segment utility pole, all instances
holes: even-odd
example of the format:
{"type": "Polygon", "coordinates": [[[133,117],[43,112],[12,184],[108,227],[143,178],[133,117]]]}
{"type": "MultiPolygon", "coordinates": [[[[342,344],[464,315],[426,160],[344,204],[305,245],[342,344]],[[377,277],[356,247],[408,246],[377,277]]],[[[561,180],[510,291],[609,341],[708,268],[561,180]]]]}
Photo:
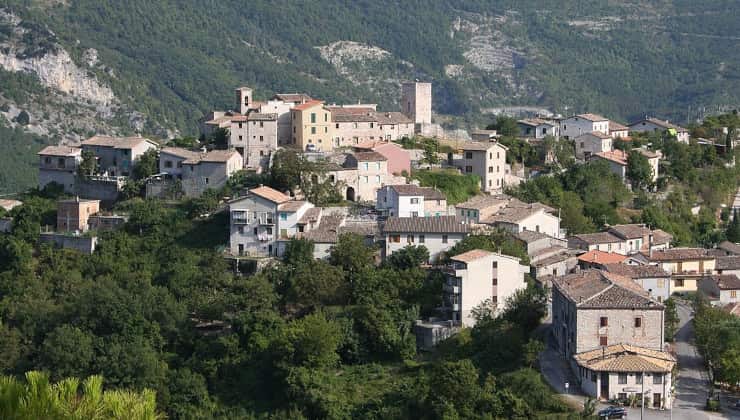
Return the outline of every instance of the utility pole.
{"type": "Polygon", "coordinates": [[[644,416],[644,408],[645,400],[644,395],[645,391],[644,387],[645,377],[645,372],[643,371],[641,375],[642,375],[641,388],[641,420],[643,420],[644,416]]]}

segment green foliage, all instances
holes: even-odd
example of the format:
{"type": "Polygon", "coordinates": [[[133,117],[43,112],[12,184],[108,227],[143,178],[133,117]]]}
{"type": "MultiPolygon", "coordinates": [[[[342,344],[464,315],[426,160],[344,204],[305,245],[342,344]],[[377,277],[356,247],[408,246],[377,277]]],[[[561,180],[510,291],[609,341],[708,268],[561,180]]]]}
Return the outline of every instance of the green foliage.
{"type": "Polygon", "coordinates": [[[506,137],[517,137],[519,134],[519,129],[518,124],[516,119],[505,115],[498,115],[495,119],[495,123],[488,126],[487,129],[491,129],[496,130],[499,135],[506,137]]]}
{"type": "Polygon", "coordinates": [[[665,308],[664,311],[664,329],[665,337],[666,341],[673,341],[680,321],[678,314],[677,309],[676,303],[674,298],[668,298],[664,303],[665,308]]]}
{"type": "Polygon", "coordinates": [[[11,420],[26,420],[46,418],[61,419],[134,419],[151,420],[165,418],[156,408],[155,393],[148,389],[138,392],[119,390],[102,390],[103,380],[101,376],[90,376],[81,383],[77,378],[68,378],[52,384],[44,373],[32,371],[25,374],[25,384],[8,375],[0,378],[0,418],[11,420]]]}
{"type": "Polygon", "coordinates": [[[493,252],[497,252],[515,257],[520,259],[522,264],[529,265],[529,259],[525,245],[511,234],[503,230],[498,230],[486,235],[469,235],[454,245],[446,254],[446,260],[453,256],[458,255],[471,250],[480,249],[493,252]]]}
{"type": "Polygon", "coordinates": [[[707,360],[713,367],[716,380],[727,383],[737,383],[740,379],[740,319],[719,307],[712,306],[706,301],[699,299],[695,305],[695,316],[693,321],[695,329],[697,347],[707,360]]]}
{"type": "Polygon", "coordinates": [[[133,169],[132,177],[136,180],[142,180],[158,173],[158,154],[156,150],[150,149],[140,156],[133,169]]]}
{"type": "Polygon", "coordinates": [[[651,186],[653,177],[653,171],[647,158],[641,152],[632,149],[628,154],[626,176],[635,190],[642,190],[651,186]]]}
{"type": "Polygon", "coordinates": [[[477,176],[468,174],[462,175],[457,171],[453,170],[420,170],[413,173],[412,177],[420,181],[421,186],[437,188],[445,194],[448,204],[452,205],[467,201],[471,197],[480,193],[480,180],[477,176]]]}
{"type": "MultiPolygon", "coordinates": [[[[82,160],[79,165],[78,170],[78,174],[84,177],[88,176],[93,175],[97,172],[97,163],[95,155],[91,150],[84,150],[81,154],[82,160]]],[[[136,171],[136,168],[133,170],[136,171]]]]}
{"type": "Polygon", "coordinates": [[[740,217],[738,217],[738,210],[733,210],[733,216],[731,220],[728,225],[726,232],[726,238],[730,241],[736,243],[740,242],[740,217]]]}
{"type": "Polygon", "coordinates": [[[38,157],[36,153],[51,142],[48,139],[26,132],[21,127],[11,128],[6,126],[4,120],[0,117],[0,194],[24,191],[37,185],[38,173],[38,157]]]}

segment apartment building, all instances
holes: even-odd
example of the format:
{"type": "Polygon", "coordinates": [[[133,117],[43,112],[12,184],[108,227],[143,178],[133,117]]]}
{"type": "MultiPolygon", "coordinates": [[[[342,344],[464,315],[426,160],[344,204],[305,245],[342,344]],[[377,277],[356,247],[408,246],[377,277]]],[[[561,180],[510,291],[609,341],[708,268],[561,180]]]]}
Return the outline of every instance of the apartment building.
{"type": "Polygon", "coordinates": [[[420,187],[416,185],[408,184],[401,185],[388,185],[384,186],[378,190],[376,204],[376,208],[383,216],[410,217],[429,217],[447,215],[447,202],[443,193],[431,187],[420,187]]]}
{"type": "Polygon", "coordinates": [[[601,115],[587,113],[573,116],[560,121],[560,135],[568,139],[574,139],[584,134],[598,132],[609,136],[609,120],[601,115]]]}
{"type": "Polygon", "coordinates": [[[672,249],[654,250],[651,252],[643,252],[635,254],[634,258],[643,264],[658,265],[664,270],[671,274],[672,281],[671,292],[695,292],[698,288],[698,280],[703,277],[715,273],[716,267],[716,257],[709,250],[701,248],[670,248],[672,249]]]}
{"type": "Polygon", "coordinates": [[[451,263],[445,269],[446,281],[444,285],[444,305],[449,314],[449,318],[456,324],[471,328],[477,323],[472,311],[477,307],[487,307],[495,313],[503,310],[507,300],[519,290],[525,289],[527,285],[524,276],[529,270],[528,266],[521,265],[519,259],[511,256],[476,249],[451,257],[451,263]]]}
{"type": "Polygon", "coordinates": [[[333,123],[331,113],[324,105],[323,101],[315,100],[310,101],[296,106],[291,109],[292,131],[292,145],[297,148],[303,151],[330,151],[334,148],[333,144],[335,123],[333,123]]]}
{"type": "Polygon", "coordinates": [[[462,146],[463,158],[459,166],[463,173],[476,175],[480,178],[481,186],[481,190],[488,192],[499,192],[503,190],[505,184],[506,166],[506,153],[508,149],[499,143],[495,142],[483,143],[485,142],[467,142],[462,146]]]}
{"type": "Polygon", "coordinates": [[[310,203],[305,201],[297,201],[278,191],[266,186],[250,189],[246,196],[235,200],[229,203],[230,221],[230,253],[235,256],[277,256],[277,239],[288,239],[305,230],[301,221],[306,213],[314,206],[310,203]]]}

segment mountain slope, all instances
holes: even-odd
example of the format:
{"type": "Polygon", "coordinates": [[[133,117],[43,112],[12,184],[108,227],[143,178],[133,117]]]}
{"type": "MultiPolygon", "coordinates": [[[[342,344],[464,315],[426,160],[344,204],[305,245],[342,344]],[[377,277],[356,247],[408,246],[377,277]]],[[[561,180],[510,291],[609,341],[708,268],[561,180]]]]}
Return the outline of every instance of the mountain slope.
{"type": "Polygon", "coordinates": [[[178,132],[195,134],[197,118],[210,109],[231,107],[233,87],[245,84],[255,87],[258,99],[277,91],[303,91],[330,101],[371,101],[387,108],[396,107],[399,80],[417,78],[434,81],[436,112],[470,116],[486,108],[516,105],[545,106],[563,114],[588,110],[627,120],[648,113],[680,120],[686,118],[688,107],[735,105],[740,102],[740,56],[736,52],[740,39],[739,3],[727,0],[668,0],[598,1],[562,0],[556,5],[544,0],[367,1],[323,0],[303,3],[289,0],[214,1],[190,0],[130,0],[125,2],[82,0],[4,0],[0,5],[40,32],[50,30],[54,42],[103,86],[110,87],[119,105],[109,123],[110,130],[134,130],[164,136],[178,132]]]}

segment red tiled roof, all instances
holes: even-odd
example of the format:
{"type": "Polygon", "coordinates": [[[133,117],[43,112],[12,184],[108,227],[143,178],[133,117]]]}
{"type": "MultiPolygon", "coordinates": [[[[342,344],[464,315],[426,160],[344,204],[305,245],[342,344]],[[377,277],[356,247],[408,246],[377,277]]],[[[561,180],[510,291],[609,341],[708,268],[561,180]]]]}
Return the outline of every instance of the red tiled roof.
{"type": "Polygon", "coordinates": [[[591,250],[579,256],[578,260],[582,262],[591,263],[604,264],[619,263],[625,260],[627,257],[623,255],[615,253],[610,253],[602,251],[596,250],[591,250]]]}
{"type": "Polygon", "coordinates": [[[293,108],[295,110],[302,111],[317,106],[321,105],[325,102],[318,100],[312,100],[305,103],[298,105],[293,108]]]}
{"type": "Polygon", "coordinates": [[[251,193],[266,199],[275,203],[280,204],[291,200],[290,197],[272,188],[265,186],[262,186],[248,190],[250,194],[251,193]]]}

